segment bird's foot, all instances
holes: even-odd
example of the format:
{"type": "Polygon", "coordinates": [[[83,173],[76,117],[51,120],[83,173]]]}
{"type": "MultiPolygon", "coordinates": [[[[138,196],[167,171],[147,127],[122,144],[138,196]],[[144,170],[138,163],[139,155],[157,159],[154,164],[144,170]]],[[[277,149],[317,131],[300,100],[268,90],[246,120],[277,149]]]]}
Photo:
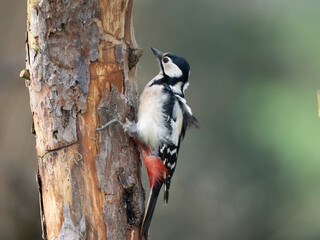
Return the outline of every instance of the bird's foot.
{"type": "Polygon", "coordinates": [[[122,128],[123,128],[125,132],[127,132],[130,137],[134,137],[135,136],[137,131],[136,128],[136,124],[133,122],[132,122],[126,118],[126,122],[124,123],[119,120],[118,119],[114,114],[110,112],[110,110],[105,107],[102,108],[105,108],[108,113],[114,118],[102,126],[98,128],[95,129],[99,131],[100,131],[106,128],[111,125],[111,124],[116,123],[120,124],[122,128]]]}

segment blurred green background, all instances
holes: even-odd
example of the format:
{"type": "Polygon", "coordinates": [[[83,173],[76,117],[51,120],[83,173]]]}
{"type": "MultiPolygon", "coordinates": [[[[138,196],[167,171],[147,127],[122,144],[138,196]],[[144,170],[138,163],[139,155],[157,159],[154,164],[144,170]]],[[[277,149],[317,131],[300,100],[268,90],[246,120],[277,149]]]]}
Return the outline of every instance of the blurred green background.
{"type": "MultiPolygon", "coordinates": [[[[267,240],[320,240],[320,120],[317,116],[316,90],[320,88],[320,1],[278,0],[200,0],[161,0],[134,0],[134,19],[137,42],[145,51],[138,69],[139,90],[160,70],[149,48],[153,46],[165,52],[170,51],[185,56],[191,65],[190,86],[187,93],[188,102],[201,124],[201,129],[189,131],[182,145],[177,170],[173,179],[169,205],[165,207],[159,200],[151,229],[152,240],[172,239],[267,240]]],[[[0,133],[0,239],[41,239],[38,200],[35,176],[36,169],[35,140],[30,132],[31,122],[28,91],[18,75],[25,63],[24,37],[26,22],[26,0],[0,0],[1,59],[0,64],[0,133]]],[[[148,187],[146,177],[143,182],[148,187]]]]}

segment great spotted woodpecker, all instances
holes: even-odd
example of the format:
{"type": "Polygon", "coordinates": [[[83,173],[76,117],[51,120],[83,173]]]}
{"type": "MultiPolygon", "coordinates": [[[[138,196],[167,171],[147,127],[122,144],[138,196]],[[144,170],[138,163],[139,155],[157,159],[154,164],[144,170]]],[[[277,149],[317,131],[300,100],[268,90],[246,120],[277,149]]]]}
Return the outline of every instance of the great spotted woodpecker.
{"type": "MultiPolygon", "coordinates": [[[[164,203],[168,203],[170,183],[177,164],[177,160],[180,144],[184,137],[187,129],[193,127],[198,128],[199,124],[197,120],[193,115],[190,107],[188,106],[184,97],[184,93],[189,84],[188,79],[190,72],[190,68],[188,62],[181,56],[171,53],[163,53],[154,48],[150,48],[158,59],[160,66],[160,72],[145,87],[140,96],[138,110],[137,122],[128,121],[124,124],[120,123],[128,133],[135,141],[146,166],[150,185],[150,194],[142,225],[140,234],[144,239],[148,240],[148,232],[153,214],[161,187],[164,185],[164,203]]],[[[110,123],[117,121],[113,119],[110,123]]],[[[103,128],[109,124],[107,123],[103,128]]]]}
{"type": "Polygon", "coordinates": [[[187,105],[184,94],[189,84],[188,79],[190,72],[190,68],[188,62],[181,56],[171,53],[163,53],[154,48],[151,48],[158,60],[160,65],[160,72],[145,87],[140,96],[139,101],[138,114],[136,123],[127,121],[124,128],[130,135],[136,138],[136,142],[147,169],[150,186],[150,194],[141,229],[141,234],[146,240],[148,237],[148,232],[153,214],[161,187],[164,185],[164,203],[168,203],[170,183],[177,164],[177,160],[180,144],[185,135],[186,130],[191,127],[199,128],[199,123],[192,113],[191,108],[187,105]]]}

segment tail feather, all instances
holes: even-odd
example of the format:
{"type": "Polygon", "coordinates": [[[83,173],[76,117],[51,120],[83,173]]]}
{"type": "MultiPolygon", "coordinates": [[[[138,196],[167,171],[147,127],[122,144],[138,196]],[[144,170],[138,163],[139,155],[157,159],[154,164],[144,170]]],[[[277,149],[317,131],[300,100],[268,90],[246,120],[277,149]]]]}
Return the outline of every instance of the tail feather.
{"type": "Polygon", "coordinates": [[[167,205],[168,203],[169,195],[169,191],[167,190],[165,190],[164,195],[164,204],[167,205]]]}
{"type": "Polygon", "coordinates": [[[163,197],[165,205],[169,204],[168,203],[169,197],[170,183],[170,179],[167,179],[164,184],[164,199],[163,197]]]}
{"type": "Polygon", "coordinates": [[[156,183],[150,190],[149,198],[143,221],[142,223],[141,232],[141,236],[143,236],[145,240],[149,239],[148,238],[148,233],[152,218],[155,208],[160,190],[162,186],[162,183],[156,183]]]}

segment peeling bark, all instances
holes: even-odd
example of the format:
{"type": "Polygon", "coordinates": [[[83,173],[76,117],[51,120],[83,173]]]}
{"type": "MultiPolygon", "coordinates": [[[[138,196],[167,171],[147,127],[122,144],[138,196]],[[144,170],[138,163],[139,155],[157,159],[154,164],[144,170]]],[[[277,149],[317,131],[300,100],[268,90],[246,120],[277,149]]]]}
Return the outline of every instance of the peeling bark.
{"type": "Polygon", "coordinates": [[[86,227],[85,218],[83,215],[77,227],[76,225],[75,225],[71,217],[71,213],[69,203],[67,202],[65,207],[64,208],[64,222],[58,238],[55,238],[55,240],[82,240],[86,239],[86,227]]]}
{"type": "Polygon", "coordinates": [[[134,144],[117,124],[111,126],[100,132],[96,131],[97,127],[111,119],[116,115],[119,120],[134,119],[137,99],[135,76],[135,67],[141,55],[141,50],[137,50],[133,32],[131,16],[133,0],[118,1],[112,0],[28,0],[28,13],[26,47],[27,57],[26,71],[30,75],[24,78],[30,94],[30,100],[38,160],[38,171],[37,178],[39,193],[43,239],[139,239],[139,230],[144,210],[144,192],[141,182],[141,162],[134,144]]]}

